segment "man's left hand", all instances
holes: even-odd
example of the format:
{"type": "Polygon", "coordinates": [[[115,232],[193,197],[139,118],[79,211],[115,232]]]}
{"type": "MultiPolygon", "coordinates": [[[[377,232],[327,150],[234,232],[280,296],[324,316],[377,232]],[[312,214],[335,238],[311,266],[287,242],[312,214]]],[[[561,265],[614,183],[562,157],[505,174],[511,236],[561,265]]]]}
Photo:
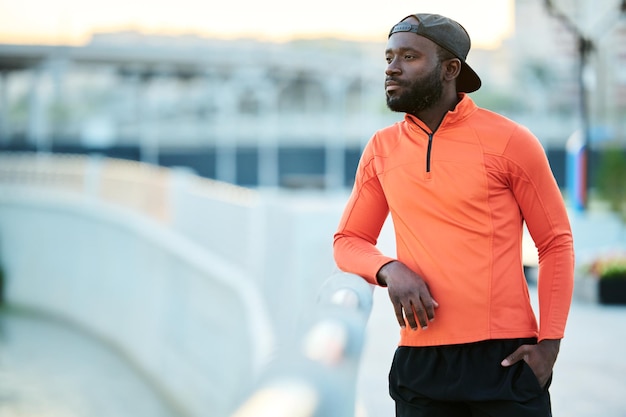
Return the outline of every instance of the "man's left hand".
{"type": "Polygon", "coordinates": [[[514,352],[508,356],[502,361],[501,365],[506,367],[523,360],[528,364],[533,371],[541,387],[545,387],[552,373],[553,368],[557,358],[560,346],[560,339],[546,339],[534,345],[522,345],[514,352]]]}

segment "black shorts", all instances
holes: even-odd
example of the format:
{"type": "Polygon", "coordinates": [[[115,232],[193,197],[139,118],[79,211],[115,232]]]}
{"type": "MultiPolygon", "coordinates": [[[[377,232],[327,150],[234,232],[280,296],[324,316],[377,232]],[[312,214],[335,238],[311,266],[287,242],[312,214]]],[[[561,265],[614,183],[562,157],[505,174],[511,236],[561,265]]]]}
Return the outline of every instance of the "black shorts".
{"type": "Polygon", "coordinates": [[[551,417],[551,404],[548,390],[550,382],[542,388],[532,370],[523,360],[509,367],[502,367],[501,361],[523,344],[536,344],[536,339],[488,340],[469,344],[429,347],[399,347],[396,351],[389,376],[389,384],[390,394],[396,404],[396,417],[551,417]]]}

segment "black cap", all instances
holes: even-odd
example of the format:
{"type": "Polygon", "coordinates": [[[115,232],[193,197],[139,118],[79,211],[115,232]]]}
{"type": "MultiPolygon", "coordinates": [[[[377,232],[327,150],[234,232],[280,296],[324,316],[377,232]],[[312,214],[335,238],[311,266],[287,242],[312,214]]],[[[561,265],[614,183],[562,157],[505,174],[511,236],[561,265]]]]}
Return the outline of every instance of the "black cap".
{"type": "Polygon", "coordinates": [[[406,17],[399,23],[392,27],[389,33],[389,37],[393,34],[399,32],[411,32],[429,39],[452,54],[457,58],[460,59],[462,64],[461,71],[457,79],[457,91],[462,92],[470,93],[479,89],[481,85],[481,80],[474,70],[465,62],[471,46],[470,38],[466,30],[457,22],[449,18],[436,14],[414,14],[406,17]],[[403,21],[412,16],[418,20],[417,24],[408,23],[403,21]]]}

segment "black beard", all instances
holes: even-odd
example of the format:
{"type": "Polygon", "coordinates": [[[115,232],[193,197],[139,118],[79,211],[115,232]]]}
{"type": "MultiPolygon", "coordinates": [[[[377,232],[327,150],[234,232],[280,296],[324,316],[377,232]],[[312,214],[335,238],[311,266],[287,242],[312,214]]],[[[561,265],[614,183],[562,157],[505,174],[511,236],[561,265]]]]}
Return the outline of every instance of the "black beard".
{"type": "Polygon", "coordinates": [[[395,112],[403,112],[415,115],[424,110],[431,108],[441,98],[443,91],[443,84],[440,77],[441,69],[441,64],[438,64],[436,68],[424,77],[416,80],[410,83],[397,81],[401,86],[407,88],[401,95],[386,96],[386,102],[389,109],[395,112]]]}

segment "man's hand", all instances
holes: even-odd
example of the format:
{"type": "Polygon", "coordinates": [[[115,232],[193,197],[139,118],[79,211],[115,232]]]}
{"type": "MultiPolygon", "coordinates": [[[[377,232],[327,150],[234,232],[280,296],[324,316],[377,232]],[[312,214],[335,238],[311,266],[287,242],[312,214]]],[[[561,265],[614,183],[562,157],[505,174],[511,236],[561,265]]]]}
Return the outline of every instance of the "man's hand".
{"type": "Polygon", "coordinates": [[[435,315],[434,310],[438,307],[438,303],[433,299],[426,283],[421,277],[399,261],[393,261],[384,265],[377,273],[377,278],[379,283],[388,287],[388,292],[395,311],[396,317],[400,326],[404,329],[407,321],[412,330],[417,330],[418,326],[418,321],[422,329],[426,329],[429,322],[434,320],[435,315]]]}
{"type": "Polygon", "coordinates": [[[502,361],[502,366],[510,366],[523,359],[530,367],[533,371],[541,387],[545,387],[553,370],[554,365],[556,361],[560,346],[560,340],[543,340],[535,345],[522,345],[514,352],[502,361]]]}

